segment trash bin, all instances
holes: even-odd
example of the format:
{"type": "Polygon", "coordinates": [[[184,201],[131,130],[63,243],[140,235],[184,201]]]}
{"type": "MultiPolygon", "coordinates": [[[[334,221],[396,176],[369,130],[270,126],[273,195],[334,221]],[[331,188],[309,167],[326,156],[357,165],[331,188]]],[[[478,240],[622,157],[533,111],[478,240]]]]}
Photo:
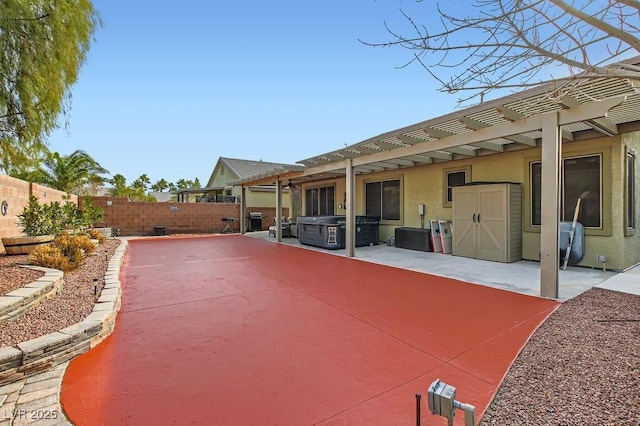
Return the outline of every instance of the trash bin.
{"type": "Polygon", "coordinates": [[[156,236],[163,236],[167,235],[166,227],[162,226],[155,226],[154,228],[153,235],[156,236]]]}
{"type": "Polygon", "coordinates": [[[262,222],[263,216],[261,212],[250,212],[248,218],[248,223],[249,227],[248,231],[262,231],[262,222]]]}

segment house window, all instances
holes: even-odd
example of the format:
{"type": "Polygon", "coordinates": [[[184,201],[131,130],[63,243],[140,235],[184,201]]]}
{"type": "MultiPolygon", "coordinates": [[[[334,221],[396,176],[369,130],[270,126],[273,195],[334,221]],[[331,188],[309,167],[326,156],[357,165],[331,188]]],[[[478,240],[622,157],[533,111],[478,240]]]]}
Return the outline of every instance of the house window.
{"type": "MultiPolygon", "coordinates": [[[[599,229],[603,228],[602,217],[602,154],[590,155],[563,159],[562,170],[562,178],[560,185],[561,206],[560,211],[560,221],[572,221],[578,198],[581,199],[578,221],[586,228],[599,229]]],[[[531,226],[541,226],[542,162],[530,162],[531,196],[531,226]]]]}
{"type": "Polygon", "coordinates": [[[400,179],[366,183],[366,216],[377,216],[384,220],[400,220],[400,208],[401,204],[400,199],[400,179]]]}
{"type": "Polygon", "coordinates": [[[444,187],[443,190],[443,207],[452,207],[452,187],[457,186],[470,182],[471,171],[471,167],[469,165],[468,167],[452,169],[446,169],[442,172],[444,173],[443,180],[444,187]]]}
{"type": "Polygon", "coordinates": [[[631,151],[627,151],[626,156],[626,180],[625,197],[626,207],[625,209],[626,235],[632,235],[635,227],[635,157],[635,153],[631,151]]]}
{"type": "Polygon", "coordinates": [[[334,215],[335,195],[335,190],[334,186],[329,186],[327,187],[322,187],[310,188],[306,190],[306,215],[310,216],[327,215],[334,215]]]}

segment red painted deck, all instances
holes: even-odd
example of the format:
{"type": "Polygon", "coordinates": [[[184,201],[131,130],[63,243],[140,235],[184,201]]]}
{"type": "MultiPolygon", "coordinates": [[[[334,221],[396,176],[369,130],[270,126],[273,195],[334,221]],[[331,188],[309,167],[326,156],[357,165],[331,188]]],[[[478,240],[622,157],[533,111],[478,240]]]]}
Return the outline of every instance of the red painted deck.
{"type": "MultiPolygon", "coordinates": [[[[306,425],[318,424],[391,425],[415,425],[415,392],[423,392],[422,424],[447,424],[445,419],[432,416],[426,406],[426,389],[437,377],[457,388],[458,400],[477,406],[477,418],[484,412],[511,363],[534,330],[557,306],[557,302],[235,235],[201,238],[132,240],[121,273],[124,298],[114,333],[95,349],[71,362],[63,381],[62,402],[66,413],[76,425],[121,424],[306,425]]],[[[455,424],[464,424],[464,413],[458,412],[455,424]]]]}

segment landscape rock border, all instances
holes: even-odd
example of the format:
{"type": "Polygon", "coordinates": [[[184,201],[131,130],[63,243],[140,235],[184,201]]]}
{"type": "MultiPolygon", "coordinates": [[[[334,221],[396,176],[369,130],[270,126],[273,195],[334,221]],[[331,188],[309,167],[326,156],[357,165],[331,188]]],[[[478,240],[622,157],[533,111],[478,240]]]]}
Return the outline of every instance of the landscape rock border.
{"type": "Polygon", "coordinates": [[[63,272],[55,269],[33,266],[21,265],[21,267],[41,271],[45,273],[42,277],[30,283],[25,286],[14,290],[0,297],[0,323],[19,317],[21,315],[29,309],[36,306],[51,297],[55,296],[60,290],[63,284],[63,272]]]}
{"type": "MultiPolygon", "coordinates": [[[[0,385],[8,384],[51,369],[77,356],[90,350],[111,334],[115,326],[116,317],[121,305],[121,284],[119,278],[119,273],[128,245],[127,240],[122,240],[110,259],[104,277],[104,287],[91,313],[84,320],[58,331],[20,343],[15,346],[5,346],[0,349],[0,385]]],[[[33,285],[36,289],[46,276],[26,286],[33,285]]],[[[49,270],[49,274],[53,276],[60,275],[61,271],[49,270]]]]}

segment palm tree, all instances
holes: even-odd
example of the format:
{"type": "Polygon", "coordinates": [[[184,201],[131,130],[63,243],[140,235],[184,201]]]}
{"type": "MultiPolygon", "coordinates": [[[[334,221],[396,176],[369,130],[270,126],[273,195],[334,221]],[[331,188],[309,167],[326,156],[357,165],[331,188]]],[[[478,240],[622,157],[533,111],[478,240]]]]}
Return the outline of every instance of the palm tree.
{"type": "Polygon", "coordinates": [[[108,181],[112,186],[110,192],[112,196],[118,197],[122,197],[127,196],[127,191],[126,178],[121,174],[116,174],[108,181]]]}
{"type": "Polygon", "coordinates": [[[201,184],[198,178],[196,177],[194,181],[193,180],[193,184],[192,187],[195,188],[200,188],[201,186],[201,184]]]}
{"type": "Polygon", "coordinates": [[[104,178],[100,175],[110,173],[99,164],[99,163],[83,150],[77,150],[69,155],[61,155],[57,152],[49,153],[43,162],[42,175],[40,182],[45,185],[58,190],[70,193],[77,193],[87,184],[100,180],[104,181],[104,178]]]}
{"type": "Polygon", "coordinates": [[[177,189],[183,189],[190,188],[192,184],[192,182],[184,179],[179,179],[176,183],[177,189]]]}
{"type": "Polygon", "coordinates": [[[158,192],[162,192],[169,187],[169,183],[163,178],[159,180],[154,184],[151,187],[152,190],[158,192]]]}
{"type": "Polygon", "coordinates": [[[148,185],[152,184],[151,183],[151,180],[149,178],[147,174],[142,174],[141,176],[132,183],[132,187],[141,189],[146,192],[148,185]]]}

